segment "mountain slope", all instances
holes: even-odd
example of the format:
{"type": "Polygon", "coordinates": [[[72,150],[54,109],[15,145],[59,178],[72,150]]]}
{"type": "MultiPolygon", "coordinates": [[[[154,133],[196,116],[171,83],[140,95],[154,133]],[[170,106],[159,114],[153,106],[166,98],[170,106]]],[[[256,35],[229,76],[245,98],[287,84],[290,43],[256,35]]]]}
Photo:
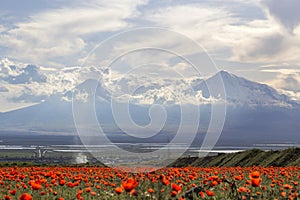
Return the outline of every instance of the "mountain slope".
{"type": "MultiPolygon", "coordinates": [[[[248,141],[260,141],[263,134],[264,138],[271,137],[274,141],[291,140],[291,138],[297,142],[300,138],[298,131],[300,127],[298,120],[300,117],[300,107],[284,95],[278,94],[275,90],[268,86],[250,81],[222,71],[217,74],[206,81],[195,84],[194,89],[201,92],[207,98],[209,95],[206,84],[210,85],[214,89],[211,95],[216,99],[225,97],[218,94],[222,94],[216,83],[218,78],[222,77],[227,94],[227,114],[223,133],[220,140],[230,138],[230,141],[236,141],[242,144],[248,141]]],[[[99,122],[104,126],[110,128],[111,132],[121,131],[116,126],[110,102],[111,95],[110,91],[105,88],[102,83],[96,80],[90,79],[78,85],[75,89],[66,93],[62,96],[54,96],[46,101],[26,108],[4,113],[0,113],[0,126],[2,130],[9,130],[14,129],[73,133],[75,129],[72,110],[72,100],[73,94],[78,101],[83,104],[88,103],[96,96],[95,109],[99,122]]],[[[128,108],[133,121],[139,125],[145,125],[150,122],[149,109],[152,104],[146,105],[141,105],[136,102],[128,105],[128,108]]],[[[180,105],[172,104],[165,107],[167,115],[166,127],[179,128],[181,117],[180,105]]],[[[200,124],[199,132],[205,132],[208,126],[211,115],[211,107],[209,103],[197,105],[184,104],[190,108],[201,110],[200,124]]],[[[143,93],[147,88],[143,88],[137,92],[143,93]]],[[[127,106],[127,103],[120,103],[119,106],[127,106]]]]}
{"type": "Polygon", "coordinates": [[[108,101],[110,98],[110,94],[102,85],[98,80],[88,79],[82,83],[77,86],[73,91],[66,92],[63,96],[57,95],[51,97],[42,103],[8,112],[0,113],[0,126],[4,129],[21,129],[53,131],[66,131],[71,133],[75,131],[72,109],[72,104],[73,92],[75,98],[80,98],[79,100],[85,103],[95,96],[97,97],[97,102],[100,102],[102,104],[101,108],[105,107],[104,109],[108,110],[109,106],[108,101]]]}
{"type": "Polygon", "coordinates": [[[59,131],[74,130],[74,126],[72,114],[72,108],[71,103],[63,101],[58,97],[54,97],[46,101],[39,104],[20,109],[15,110],[10,112],[0,113],[0,125],[3,130],[7,129],[18,130],[18,129],[23,130],[46,130],[55,132],[56,131],[61,130],[59,131]]]}
{"type": "Polygon", "coordinates": [[[273,151],[264,151],[256,149],[244,151],[244,152],[233,153],[225,154],[220,154],[217,156],[206,157],[202,158],[192,157],[183,157],[178,159],[170,165],[173,167],[201,166],[205,167],[218,166],[223,166],[230,167],[239,166],[243,167],[250,166],[281,166],[279,167],[288,166],[300,166],[300,148],[292,148],[290,149],[281,150],[273,151]]]}
{"type": "Polygon", "coordinates": [[[211,96],[215,98],[219,98],[226,99],[227,102],[234,105],[260,106],[290,106],[295,104],[295,102],[291,101],[290,98],[283,94],[279,94],[276,90],[269,86],[248,80],[229,73],[225,71],[221,71],[205,81],[203,81],[197,85],[194,86],[194,90],[198,91],[202,91],[203,96],[207,98],[211,96]],[[223,83],[219,82],[222,78],[223,83]],[[224,83],[224,87],[220,86],[224,83]]]}

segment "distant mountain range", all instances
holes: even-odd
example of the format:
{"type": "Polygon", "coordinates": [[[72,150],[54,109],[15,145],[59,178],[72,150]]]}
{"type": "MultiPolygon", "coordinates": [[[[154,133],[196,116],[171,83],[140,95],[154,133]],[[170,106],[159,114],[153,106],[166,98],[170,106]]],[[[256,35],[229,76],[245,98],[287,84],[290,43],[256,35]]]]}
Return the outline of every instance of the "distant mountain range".
{"type": "MultiPolygon", "coordinates": [[[[187,82],[183,80],[163,80],[162,82],[142,84],[138,87],[132,86],[134,79],[129,77],[118,80],[118,87],[110,88],[105,85],[102,80],[90,79],[85,80],[74,88],[51,96],[42,102],[35,105],[7,112],[0,113],[0,124],[1,130],[15,130],[32,131],[58,134],[62,133],[75,134],[75,129],[72,110],[72,97],[83,104],[92,103],[95,98],[95,112],[102,127],[110,133],[118,132],[120,131],[116,125],[111,107],[111,99],[119,101],[120,105],[126,104],[126,100],[129,100],[129,108],[132,119],[139,125],[144,125],[150,122],[148,110],[152,104],[159,104],[165,106],[166,112],[168,116],[165,126],[163,130],[171,131],[179,127],[180,119],[180,106],[184,105],[200,110],[201,117],[199,123],[199,132],[205,132],[210,121],[212,104],[226,104],[227,108],[227,113],[223,133],[220,139],[238,140],[238,142],[246,142],[251,138],[256,141],[261,141],[265,139],[277,141],[300,141],[300,135],[298,130],[300,130],[300,108],[299,104],[283,94],[279,94],[276,90],[269,86],[248,80],[225,71],[221,71],[206,80],[200,78],[187,82]],[[131,86],[136,88],[130,95],[131,86]],[[224,86],[220,88],[220,83],[224,86]]],[[[10,78],[11,81],[24,81],[25,78],[19,74],[19,79],[10,78]]],[[[36,72],[34,67],[29,67],[29,70],[33,70],[36,78],[36,72]]],[[[46,81],[43,75],[40,81],[46,81]]]]}

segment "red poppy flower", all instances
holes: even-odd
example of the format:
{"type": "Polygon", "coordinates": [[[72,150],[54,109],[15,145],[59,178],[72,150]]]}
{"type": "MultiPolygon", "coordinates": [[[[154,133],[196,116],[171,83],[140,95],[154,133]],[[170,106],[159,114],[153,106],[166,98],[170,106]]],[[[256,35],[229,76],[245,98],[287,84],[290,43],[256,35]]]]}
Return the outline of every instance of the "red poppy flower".
{"type": "Polygon", "coordinates": [[[32,200],[33,199],[31,195],[27,193],[23,193],[19,198],[19,200],[32,200]]]}

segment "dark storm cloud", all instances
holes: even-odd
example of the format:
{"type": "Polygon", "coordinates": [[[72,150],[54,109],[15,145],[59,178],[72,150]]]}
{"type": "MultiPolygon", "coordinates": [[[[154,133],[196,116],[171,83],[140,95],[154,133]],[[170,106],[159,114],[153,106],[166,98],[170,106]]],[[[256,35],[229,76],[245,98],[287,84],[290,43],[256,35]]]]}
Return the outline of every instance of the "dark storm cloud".
{"type": "Polygon", "coordinates": [[[264,2],[270,14],[276,19],[285,27],[291,31],[293,31],[295,27],[299,26],[300,20],[300,11],[299,13],[300,7],[300,1],[298,0],[268,0],[264,2]]]}
{"type": "Polygon", "coordinates": [[[261,55],[275,55],[280,52],[283,48],[284,44],[284,36],[280,34],[275,34],[273,35],[269,35],[262,37],[261,38],[257,43],[255,46],[255,47],[252,52],[249,53],[250,58],[251,57],[255,57],[261,55]]]}

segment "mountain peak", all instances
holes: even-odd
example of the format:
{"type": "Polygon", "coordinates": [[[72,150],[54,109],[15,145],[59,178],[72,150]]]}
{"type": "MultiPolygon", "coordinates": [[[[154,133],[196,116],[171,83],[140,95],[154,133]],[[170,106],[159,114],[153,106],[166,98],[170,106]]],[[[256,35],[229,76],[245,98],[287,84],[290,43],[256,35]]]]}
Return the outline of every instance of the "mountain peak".
{"type": "Polygon", "coordinates": [[[228,72],[224,70],[222,70],[210,78],[193,88],[202,91],[202,95],[206,98],[212,97],[215,98],[220,98],[224,99],[228,103],[236,105],[240,105],[255,106],[259,105],[262,106],[290,106],[293,102],[285,95],[280,94],[274,89],[264,84],[259,83],[251,81],[242,77],[237,76],[228,72]]]}
{"type": "Polygon", "coordinates": [[[216,74],[214,75],[217,76],[221,76],[224,82],[224,78],[226,80],[234,78],[236,79],[237,78],[244,79],[242,78],[237,76],[225,70],[221,70],[216,74]]]}
{"type": "Polygon", "coordinates": [[[232,74],[227,71],[225,70],[220,70],[218,73],[221,75],[230,75],[232,74]]]}
{"type": "Polygon", "coordinates": [[[81,97],[83,94],[87,97],[93,98],[95,95],[98,99],[102,100],[106,100],[110,99],[111,94],[110,93],[103,85],[101,82],[95,79],[88,79],[81,83],[82,84],[77,85],[73,91],[68,91],[68,92],[64,94],[63,99],[69,101],[71,101],[72,97],[72,95],[79,96],[81,97]]]}

